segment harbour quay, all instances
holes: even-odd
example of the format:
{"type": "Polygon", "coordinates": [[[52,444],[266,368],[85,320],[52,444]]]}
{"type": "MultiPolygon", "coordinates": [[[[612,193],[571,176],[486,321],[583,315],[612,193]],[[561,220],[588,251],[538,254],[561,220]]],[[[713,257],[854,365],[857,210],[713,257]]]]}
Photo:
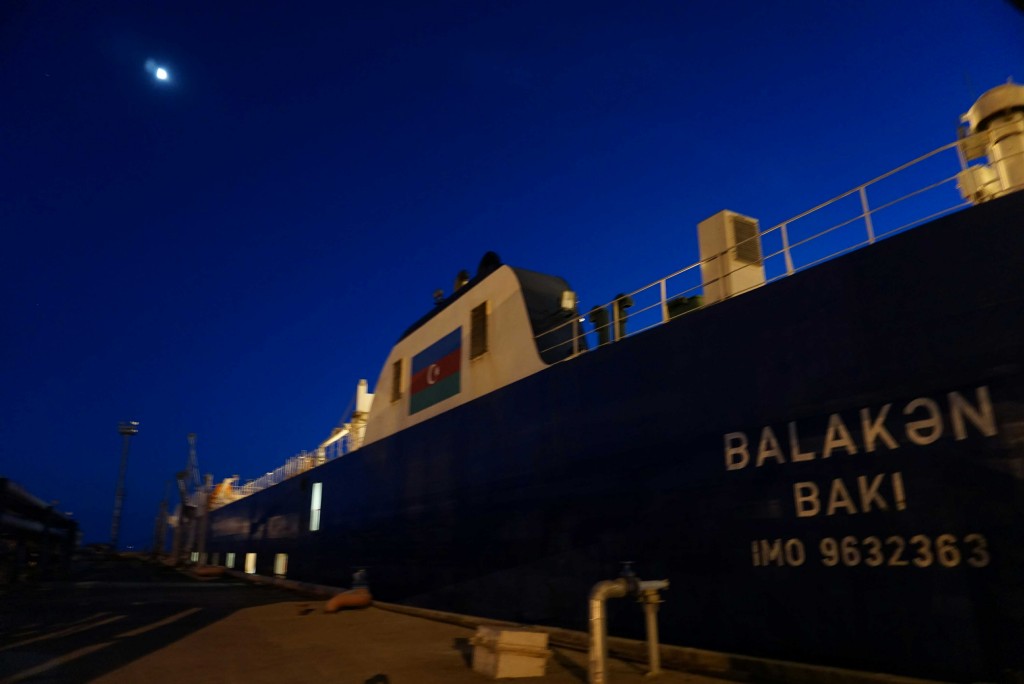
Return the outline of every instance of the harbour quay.
{"type": "MultiPolygon", "coordinates": [[[[228,576],[205,580],[138,556],[96,552],[77,559],[69,581],[8,584],[0,587],[0,682],[145,682],[149,684],[180,681],[259,683],[335,682],[345,684],[479,684],[493,679],[472,669],[476,618],[383,604],[331,614],[324,612],[324,597],[294,592],[286,583],[251,582],[228,576]]],[[[729,681],[880,682],[909,683],[917,680],[663,647],[664,670],[657,678],[648,678],[643,643],[611,638],[606,677],[608,683],[714,684],[729,681]]],[[[573,684],[589,681],[585,634],[550,629],[550,652],[543,675],[522,681],[573,684]]]]}

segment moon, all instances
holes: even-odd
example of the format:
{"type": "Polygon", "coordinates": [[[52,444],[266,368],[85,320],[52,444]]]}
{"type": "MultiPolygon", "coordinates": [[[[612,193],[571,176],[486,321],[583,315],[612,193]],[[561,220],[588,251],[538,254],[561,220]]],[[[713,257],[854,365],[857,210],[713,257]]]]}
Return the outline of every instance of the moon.
{"type": "Polygon", "coordinates": [[[169,82],[170,78],[170,74],[167,68],[159,65],[155,59],[150,58],[145,61],[144,67],[146,71],[153,76],[156,80],[164,82],[169,82]]]}

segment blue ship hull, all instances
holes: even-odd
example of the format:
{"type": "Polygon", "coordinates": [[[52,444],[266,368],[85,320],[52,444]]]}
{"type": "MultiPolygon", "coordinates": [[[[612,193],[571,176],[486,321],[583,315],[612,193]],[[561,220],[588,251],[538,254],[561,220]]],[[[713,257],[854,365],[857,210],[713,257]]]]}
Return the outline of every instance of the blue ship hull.
{"type": "MultiPolygon", "coordinates": [[[[529,623],[586,629],[587,592],[595,582],[618,576],[621,561],[634,561],[638,575],[672,581],[659,615],[663,642],[750,655],[941,679],[999,679],[1024,668],[1024,272],[1024,192],[946,217],[847,256],[562,363],[211,513],[210,553],[257,553],[257,573],[272,574],[274,553],[287,553],[289,578],[346,586],[355,567],[367,567],[374,595],[382,600],[529,623]],[[324,487],[320,531],[309,531],[310,488],[315,481],[324,487]]],[[[642,636],[642,611],[625,601],[610,604],[612,634],[642,636]]]]}

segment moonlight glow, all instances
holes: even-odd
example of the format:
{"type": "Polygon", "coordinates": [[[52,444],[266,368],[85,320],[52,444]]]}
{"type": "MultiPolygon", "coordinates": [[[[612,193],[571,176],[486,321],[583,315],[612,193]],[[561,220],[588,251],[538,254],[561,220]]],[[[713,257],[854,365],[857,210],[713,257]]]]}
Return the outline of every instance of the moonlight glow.
{"type": "Polygon", "coordinates": [[[169,76],[168,72],[164,68],[160,67],[155,70],[155,75],[158,80],[167,80],[169,76]]]}

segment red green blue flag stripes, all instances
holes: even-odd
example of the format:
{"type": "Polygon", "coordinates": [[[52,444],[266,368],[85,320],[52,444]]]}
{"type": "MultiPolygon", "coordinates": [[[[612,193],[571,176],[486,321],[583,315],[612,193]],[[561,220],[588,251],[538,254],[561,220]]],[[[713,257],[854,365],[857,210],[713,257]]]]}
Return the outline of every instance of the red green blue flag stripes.
{"type": "Polygon", "coordinates": [[[461,326],[412,358],[412,375],[410,393],[410,415],[429,407],[460,392],[461,348],[461,326]]]}

